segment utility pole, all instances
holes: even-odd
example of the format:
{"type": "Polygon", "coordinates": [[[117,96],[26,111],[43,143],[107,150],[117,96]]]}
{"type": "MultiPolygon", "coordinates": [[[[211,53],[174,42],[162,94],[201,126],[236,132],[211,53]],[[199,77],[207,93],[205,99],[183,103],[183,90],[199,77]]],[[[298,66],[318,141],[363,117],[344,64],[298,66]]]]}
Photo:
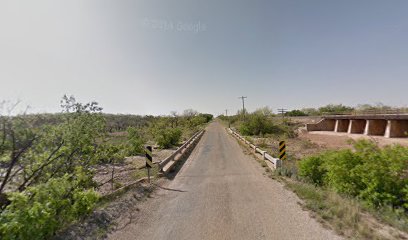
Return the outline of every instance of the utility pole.
{"type": "Polygon", "coordinates": [[[278,109],[278,111],[282,116],[282,122],[284,119],[284,115],[287,111],[287,109],[281,108],[282,109],[278,109]]]}
{"type": "Polygon", "coordinates": [[[237,98],[242,99],[243,113],[244,118],[245,116],[245,99],[248,97],[244,96],[246,97],[242,96],[237,98]]]}

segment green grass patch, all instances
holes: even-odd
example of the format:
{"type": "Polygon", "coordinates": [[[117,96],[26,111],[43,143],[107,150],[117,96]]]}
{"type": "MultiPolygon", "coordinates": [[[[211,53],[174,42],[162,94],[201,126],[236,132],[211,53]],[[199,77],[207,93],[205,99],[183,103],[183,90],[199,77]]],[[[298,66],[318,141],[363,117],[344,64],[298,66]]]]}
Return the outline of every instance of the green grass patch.
{"type": "MultiPolygon", "coordinates": [[[[141,168],[143,169],[138,169],[134,172],[133,176],[135,180],[136,180],[140,179],[144,177],[148,177],[147,169],[145,168],[141,168]]],[[[150,169],[150,176],[153,177],[157,177],[159,173],[159,171],[157,167],[156,166],[150,169]]]]}

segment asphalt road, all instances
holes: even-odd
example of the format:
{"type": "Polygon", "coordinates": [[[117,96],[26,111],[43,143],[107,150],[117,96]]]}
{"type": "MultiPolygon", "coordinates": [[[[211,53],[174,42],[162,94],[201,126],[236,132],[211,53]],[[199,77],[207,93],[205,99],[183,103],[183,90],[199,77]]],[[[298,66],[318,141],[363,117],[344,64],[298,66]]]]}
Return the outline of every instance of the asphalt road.
{"type": "Polygon", "coordinates": [[[144,203],[134,215],[139,215],[136,219],[123,228],[109,235],[109,239],[173,239],[177,240],[190,239],[287,239],[342,239],[333,232],[324,228],[311,217],[307,211],[302,210],[298,203],[298,199],[295,194],[287,190],[279,183],[264,175],[264,170],[250,155],[246,154],[233,137],[228,135],[224,128],[218,123],[214,122],[208,127],[207,131],[191,155],[175,178],[167,183],[153,195],[152,199],[144,203]]]}

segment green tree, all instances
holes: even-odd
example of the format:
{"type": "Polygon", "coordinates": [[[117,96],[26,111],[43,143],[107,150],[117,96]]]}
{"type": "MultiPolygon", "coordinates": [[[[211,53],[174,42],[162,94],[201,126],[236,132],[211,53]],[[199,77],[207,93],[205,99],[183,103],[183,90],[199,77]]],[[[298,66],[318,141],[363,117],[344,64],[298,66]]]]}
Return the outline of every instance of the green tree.
{"type": "Polygon", "coordinates": [[[245,121],[242,122],[239,129],[242,134],[247,135],[260,135],[274,133],[283,133],[285,132],[281,126],[275,125],[271,117],[273,116],[272,111],[268,108],[261,108],[250,114],[247,114],[245,121]]]}
{"type": "Polygon", "coordinates": [[[127,131],[128,133],[129,150],[129,154],[131,155],[135,155],[143,153],[144,149],[143,148],[144,143],[145,145],[145,141],[137,128],[131,127],[129,127],[127,131]]]}
{"type": "Polygon", "coordinates": [[[345,106],[341,104],[336,105],[332,104],[328,104],[328,105],[321,107],[318,109],[321,114],[347,114],[351,113],[354,109],[353,107],[345,106]]]}
{"type": "Polygon", "coordinates": [[[104,145],[106,134],[106,124],[100,108],[96,102],[84,104],[76,102],[75,98],[64,96],[61,104],[63,111],[58,122],[54,124],[35,124],[37,119],[23,115],[13,116],[0,116],[0,162],[3,166],[0,170],[1,181],[0,190],[0,237],[7,239],[31,239],[37,237],[41,239],[51,235],[57,229],[75,218],[90,211],[97,198],[96,194],[92,191],[94,184],[92,167],[102,159],[108,157],[110,153],[104,145]]]}
{"type": "Polygon", "coordinates": [[[178,144],[181,138],[182,134],[182,133],[181,129],[177,128],[168,128],[166,129],[157,129],[155,132],[155,139],[160,147],[163,148],[169,148],[178,144]]]}
{"type": "Polygon", "coordinates": [[[284,115],[291,116],[308,116],[308,114],[300,110],[293,110],[288,112],[284,115]]]}
{"type": "Polygon", "coordinates": [[[324,160],[324,156],[326,155],[319,155],[317,156],[311,156],[305,159],[304,159],[298,163],[298,167],[299,171],[298,172],[299,176],[300,176],[312,183],[316,185],[321,186],[324,184],[324,180],[327,173],[327,171],[323,166],[324,160]]]}

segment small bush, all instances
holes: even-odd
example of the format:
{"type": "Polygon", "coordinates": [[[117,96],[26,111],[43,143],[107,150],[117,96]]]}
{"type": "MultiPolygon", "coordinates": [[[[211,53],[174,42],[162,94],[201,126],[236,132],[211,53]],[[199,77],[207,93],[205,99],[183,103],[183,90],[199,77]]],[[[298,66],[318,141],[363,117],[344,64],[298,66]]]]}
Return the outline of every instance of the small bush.
{"type": "Polygon", "coordinates": [[[325,183],[337,192],[347,194],[352,196],[356,196],[361,190],[365,188],[365,184],[361,182],[361,175],[356,171],[355,167],[361,164],[363,160],[358,156],[357,156],[350,150],[344,150],[336,152],[331,152],[324,155],[325,161],[323,168],[327,171],[324,179],[325,183]]]}
{"type": "Polygon", "coordinates": [[[143,153],[144,149],[143,146],[145,143],[145,141],[139,132],[137,128],[131,127],[130,126],[127,130],[128,134],[128,138],[129,148],[128,146],[129,154],[132,155],[136,155],[142,153],[143,153]]]}
{"type": "Polygon", "coordinates": [[[288,112],[284,115],[289,116],[308,116],[308,114],[300,110],[293,110],[288,112]]]}
{"type": "Polygon", "coordinates": [[[0,216],[0,237],[3,239],[47,239],[56,232],[60,227],[81,216],[90,212],[98,199],[98,195],[92,190],[85,190],[81,188],[77,188],[77,182],[72,180],[67,174],[61,178],[53,178],[45,184],[40,184],[34,187],[30,187],[22,192],[15,192],[10,194],[11,204],[4,209],[0,216]]]}
{"type": "Polygon", "coordinates": [[[324,158],[323,160],[324,155],[319,155],[321,156],[312,156],[305,159],[299,162],[298,171],[299,176],[304,178],[311,182],[312,183],[319,186],[323,185],[323,181],[327,172],[327,170],[323,168],[324,158]]]}
{"type": "Polygon", "coordinates": [[[284,130],[280,127],[274,124],[272,120],[266,116],[259,113],[255,113],[247,116],[245,121],[241,124],[239,129],[242,134],[245,135],[260,135],[276,133],[284,133],[284,130]]]}
{"type": "Polygon", "coordinates": [[[182,133],[181,129],[177,128],[170,128],[166,129],[161,129],[155,132],[155,139],[160,147],[163,148],[169,148],[169,147],[177,145],[181,139],[182,133]]]}
{"type": "Polygon", "coordinates": [[[357,197],[374,207],[392,206],[395,208],[404,208],[408,211],[407,204],[408,180],[407,176],[408,168],[408,148],[396,145],[386,147],[382,150],[372,142],[365,140],[361,140],[354,143],[354,151],[349,150],[335,151],[328,152],[307,158],[299,162],[299,176],[300,176],[316,185],[326,186],[334,190],[339,193],[357,197]]]}

